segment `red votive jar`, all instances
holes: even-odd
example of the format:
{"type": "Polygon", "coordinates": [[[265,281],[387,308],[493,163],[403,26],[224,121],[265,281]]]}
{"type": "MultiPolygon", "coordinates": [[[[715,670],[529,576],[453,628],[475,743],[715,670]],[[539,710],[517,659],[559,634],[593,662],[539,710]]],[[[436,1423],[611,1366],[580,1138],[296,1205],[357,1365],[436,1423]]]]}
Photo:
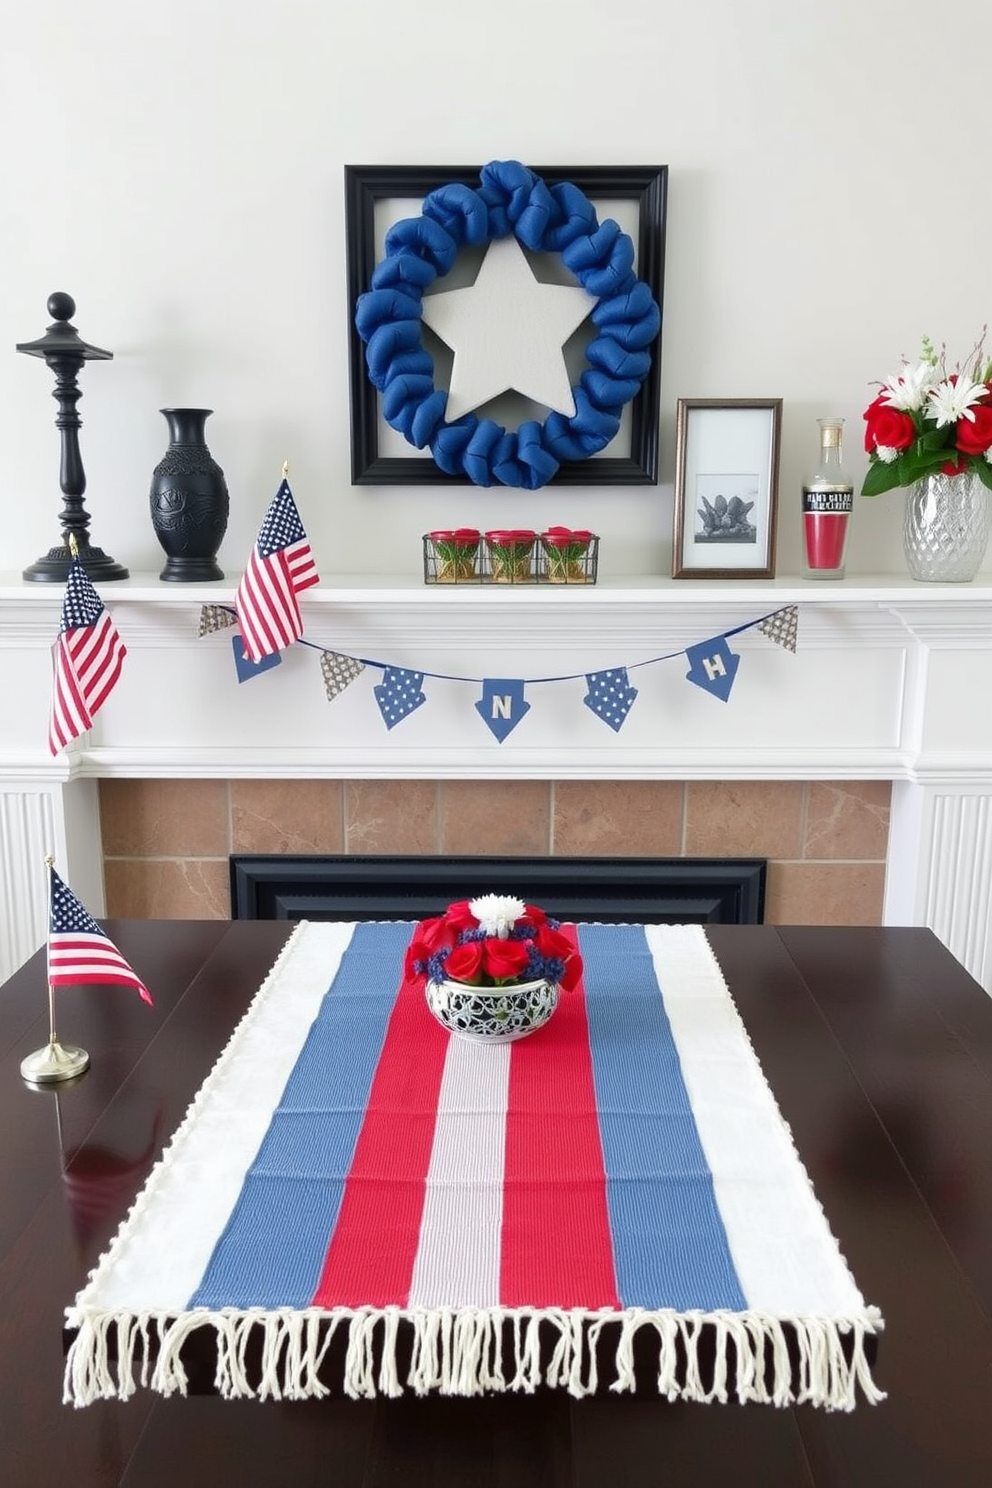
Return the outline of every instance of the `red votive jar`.
{"type": "Polygon", "coordinates": [[[853,486],[842,467],[842,432],[844,420],[840,418],[824,418],[817,421],[820,429],[820,462],[816,471],[802,489],[803,542],[802,573],[804,578],[831,579],[844,577],[846,548],[853,504],[853,486]]]}
{"type": "Polygon", "coordinates": [[[530,582],[533,577],[533,555],[537,534],[532,529],[503,529],[486,531],[485,540],[492,582],[507,583],[530,582]]]}
{"type": "Polygon", "coordinates": [[[473,581],[477,576],[477,558],[482,538],[478,529],[462,528],[431,531],[427,536],[435,566],[434,581],[452,583],[473,581]]]}

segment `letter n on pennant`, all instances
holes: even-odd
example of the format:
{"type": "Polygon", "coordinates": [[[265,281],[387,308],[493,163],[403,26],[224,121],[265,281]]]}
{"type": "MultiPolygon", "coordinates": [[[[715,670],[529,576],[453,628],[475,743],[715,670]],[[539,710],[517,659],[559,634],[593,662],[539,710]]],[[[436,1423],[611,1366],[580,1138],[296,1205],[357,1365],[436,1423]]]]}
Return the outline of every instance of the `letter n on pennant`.
{"type": "Polygon", "coordinates": [[[524,698],[524,680],[484,679],[482,697],[474,706],[498,742],[502,743],[530,709],[530,705],[524,698]]]}

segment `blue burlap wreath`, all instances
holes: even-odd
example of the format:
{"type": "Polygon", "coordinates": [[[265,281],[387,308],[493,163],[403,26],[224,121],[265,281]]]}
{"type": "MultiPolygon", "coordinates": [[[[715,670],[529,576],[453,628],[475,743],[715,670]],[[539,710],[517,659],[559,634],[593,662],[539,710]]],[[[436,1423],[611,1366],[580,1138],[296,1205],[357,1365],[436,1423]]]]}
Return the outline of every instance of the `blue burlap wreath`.
{"type": "Polygon", "coordinates": [[[637,394],[651,366],[650,347],[660,329],[660,311],[646,283],[633,274],[634,245],[612,219],[599,224],[594,207],[582,191],[568,181],[549,187],[535,172],[516,161],[494,161],[481,168],[479,190],[458,182],[443,186],[424,197],[420,216],[397,222],[385,236],[386,255],[373,272],[370,290],[358,297],[354,321],[365,346],[369,379],[382,395],[383,418],[419,450],[428,446],[437,465],[446,474],[467,476],[474,484],[538,489],[555,475],[561,462],[585,459],[603,449],[617,435],[622,408],[637,394]],[[584,352],[590,365],[572,390],[576,412],[570,417],[553,411],[543,423],[529,419],[512,432],[490,419],[468,414],[450,423],[444,422],[448,393],[435,387],[433,360],[421,342],[423,291],[451,269],[460,250],[512,234],[525,249],[557,254],[587,292],[599,299],[590,316],[598,332],[584,352]]]}

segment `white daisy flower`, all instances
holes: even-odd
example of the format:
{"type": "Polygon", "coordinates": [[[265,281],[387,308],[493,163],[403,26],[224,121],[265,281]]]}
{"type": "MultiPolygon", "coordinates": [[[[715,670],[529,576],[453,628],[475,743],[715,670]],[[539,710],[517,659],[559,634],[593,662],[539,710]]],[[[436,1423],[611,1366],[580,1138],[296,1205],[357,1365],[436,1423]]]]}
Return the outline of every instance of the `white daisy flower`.
{"type": "Polygon", "coordinates": [[[970,406],[988,395],[988,389],[984,383],[976,382],[965,376],[959,376],[956,381],[944,380],[928,391],[928,414],[934,417],[937,429],[957,423],[962,418],[975,422],[970,406]]]}
{"type": "Polygon", "coordinates": [[[923,406],[929,391],[940,378],[939,369],[927,361],[921,361],[914,366],[905,363],[900,373],[885,380],[882,395],[883,403],[887,406],[907,412],[916,411],[923,406]]]}
{"type": "Polygon", "coordinates": [[[515,897],[488,894],[469,901],[469,908],[488,936],[506,939],[515,923],[524,913],[526,907],[523,901],[515,897]]]}
{"type": "Polygon", "coordinates": [[[897,448],[887,446],[877,445],[875,450],[880,461],[887,464],[895,462],[899,456],[900,452],[897,448]]]}

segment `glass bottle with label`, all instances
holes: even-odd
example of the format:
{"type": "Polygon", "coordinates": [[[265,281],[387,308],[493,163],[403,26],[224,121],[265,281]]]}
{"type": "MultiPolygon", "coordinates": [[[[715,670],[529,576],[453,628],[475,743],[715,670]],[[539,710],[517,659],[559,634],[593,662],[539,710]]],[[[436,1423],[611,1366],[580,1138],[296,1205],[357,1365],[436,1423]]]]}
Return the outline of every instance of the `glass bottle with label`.
{"type": "Polygon", "coordinates": [[[843,468],[842,447],[843,418],[823,418],[818,420],[820,435],[820,459],[818,468],[802,489],[803,538],[802,543],[802,576],[813,579],[844,578],[846,545],[853,506],[853,485],[843,468]]]}

